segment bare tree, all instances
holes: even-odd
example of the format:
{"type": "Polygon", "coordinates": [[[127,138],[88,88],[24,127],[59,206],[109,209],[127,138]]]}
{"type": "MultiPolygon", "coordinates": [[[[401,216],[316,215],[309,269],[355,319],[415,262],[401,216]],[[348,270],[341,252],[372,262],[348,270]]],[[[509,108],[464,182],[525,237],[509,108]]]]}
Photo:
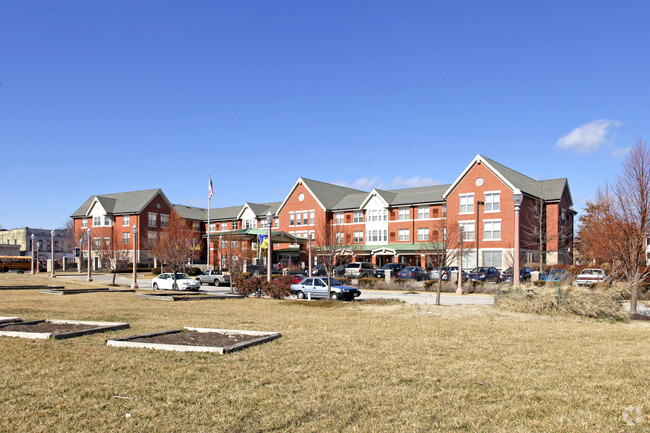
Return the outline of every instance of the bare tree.
{"type": "MultiPolygon", "coordinates": [[[[458,228],[455,224],[450,224],[446,217],[435,221],[431,225],[429,242],[423,245],[421,253],[425,255],[426,259],[427,265],[438,270],[438,281],[436,295],[436,305],[440,305],[440,301],[442,282],[442,274],[443,268],[452,265],[458,258],[460,249],[459,244],[458,228]]],[[[458,278],[463,278],[460,274],[458,278]]]]}
{"type": "Polygon", "coordinates": [[[220,259],[220,268],[225,267],[230,274],[230,284],[231,292],[233,292],[233,281],[235,274],[241,274],[244,268],[244,264],[252,259],[252,249],[248,248],[241,236],[233,235],[224,235],[219,237],[220,239],[219,251],[220,259]]]}
{"type": "Polygon", "coordinates": [[[61,243],[60,247],[62,252],[73,252],[77,244],[78,246],[78,238],[75,233],[74,226],[74,220],[70,217],[61,228],[57,229],[65,234],[61,238],[61,243]]]}
{"type": "Polygon", "coordinates": [[[605,191],[609,191],[607,184],[604,192],[600,187],[597,191],[594,199],[586,202],[585,211],[579,218],[578,239],[576,243],[576,247],[581,257],[590,262],[600,264],[607,263],[611,263],[614,258],[613,251],[611,247],[611,236],[617,236],[617,232],[620,230],[617,226],[618,222],[613,211],[612,206],[613,206],[611,193],[605,191]]]}
{"type": "Polygon", "coordinates": [[[192,231],[187,222],[179,217],[175,212],[171,212],[168,222],[168,226],[161,231],[158,237],[151,247],[153,255],[172,269],[174,281],[173,287],[177,288],[176,279],[176,275],[182,268],[193,253],[193,246],[198,240],[198,234],[192,231]]]}
{"type": "Polygon", "coordinates": [[[346,236],[343,231],[339,231],[330,223],[321,224],[315,235],[315,254],[320,265],[323,266],[327,276],[327,299],[331,298],[331,283],[332,275],[340,259],[351,252],[352,250],[349,244],[346,244],[346,236]]]}
{"type": "Polygon", "coordinates": [[[119,248],[118,245],[122,242],[121,233],[113,228],[110,233],[110,236],[100,240],[96,252],[101,261],[103,266],[107,265],[113,274],[112,286],[115,286],[116,275],[119,270],[126,268],[132,256],[132,249],[119,248]]]}

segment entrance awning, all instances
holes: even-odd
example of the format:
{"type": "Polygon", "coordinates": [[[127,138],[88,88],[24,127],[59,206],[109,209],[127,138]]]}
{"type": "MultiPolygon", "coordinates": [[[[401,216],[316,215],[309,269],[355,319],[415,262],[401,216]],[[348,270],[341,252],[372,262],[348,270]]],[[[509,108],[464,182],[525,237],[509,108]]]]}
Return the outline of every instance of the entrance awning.
{"type": "MultiPolygon", "coordinates": [[[[209,234],[210,240],[214,240],[219,238],[219,236],[244,238],[251,240],[256,240],[260,236],[268,236],[268,229],[243,229],[241,230],[234,230],[212,233],[209,234]]],[[[289,243],[306,244],[308,239],[302,237],[298,237],[283,231],[271,231],[272,243],[289,243]]],[[[207,238],[207,235],[203,236],[207,238]]]]}

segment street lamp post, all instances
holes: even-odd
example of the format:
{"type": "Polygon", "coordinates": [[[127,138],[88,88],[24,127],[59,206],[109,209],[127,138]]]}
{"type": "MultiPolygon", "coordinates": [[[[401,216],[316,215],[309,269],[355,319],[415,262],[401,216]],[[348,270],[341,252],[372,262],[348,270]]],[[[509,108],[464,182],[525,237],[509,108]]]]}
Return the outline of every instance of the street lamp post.
{"type": "Polygon", "coordinates": [[[476,241],[476,265],[477,269],[480,266],[479,253],[479,216],[480,205],[485,205],[484,201],[478,201],[477,199],[476,218],[476,227],[475,231],[476,241]]]}
{"type": "Polygon", "coordinates": [[[93,281],[91,273],[91,267],[92,269],[91,262],[91,231],[89,228],[87,231],[87,235],[88,255],[88,263],[87,280],[88,282],[93,281]]]}
{"type": "Polygon", "coordinates": [[[266,215],[266,219],[268,228],[267,249],[267,281],[269,282],[271,281],[272,265],[272,249],[271,230],[272,226],[273,216],[269,210],[266,215]]]}
{"type": "Polygon", "coordinates": [[[54,249],[54,242],[55,230],[51,230],[51,278],[55,278],[56,277],[55,272],[55,268],[54,249]]]}
{"type": "Polygon", "coordinates": [[[312,232],[308,233],[308,243],[309,257],[309,261],[308,276],[311,277],[312,277],[312,252],[311,248],[312,240],[312,232]]]}
{"type": "Polygon", "coordinates": [[[31,272],[30,272],[33,276],[34,272],[34,245],[35,235],[31,233],[31,272]]]}
{"type": "Polygon", "coordinates": [[[455,294],[462,295],[463,293],[463,289],[462,285],[463,279],[463,267],[462,263],[463,251],[463,241],[464,233],[463,226],[459,226],[459,256],[458,279],[458,287],[455,294]]]}
{"type": "Polygon", "coordinates": [[[513,280],[513,284],[519,283],[520,273],[520,234],[519,219],[520,207],[523,201],[523,193],[518,189],[513,190],[513,198],[515,217],[514,222],[515,226],[514,235],[514,259],[513,280]]]}
{"type": "Polygon", "coordinates": [[[36,260],[36,273],[39,273],[39,267],[40,269],[39,262],[39,252],[41,244],[41,243],[39,240],[37,243],[36,260]]]}
{"type": "Polygon", "coordinates": [[[80,233],[79,245],[80,245],[79,249],[78,264],[78,272],[80,275],[82,268],[82,253],[83,237],[83,233],[80,233]]]}
{"type": "Polygon", "coordinates": [[[222,253],[222,245],[223,239],[222,235],[219,235],[218,242],[218,258],[219,270],[223,271],[222,270],[223,266],[222,267],[223,262],[222,253]]]}
{"type": "Polygon", "coordinates": [[[133,236],[133,252],[132,256],[133,272],[133,281],[131,287],[131,288],[136,289],[140,288],[139,287],[137,283],[137,274],[136,270],[137,264],[136,266],[137,261],[136,254],[137,232],[137,225],[134,224],[132,228],[133,236]]]}

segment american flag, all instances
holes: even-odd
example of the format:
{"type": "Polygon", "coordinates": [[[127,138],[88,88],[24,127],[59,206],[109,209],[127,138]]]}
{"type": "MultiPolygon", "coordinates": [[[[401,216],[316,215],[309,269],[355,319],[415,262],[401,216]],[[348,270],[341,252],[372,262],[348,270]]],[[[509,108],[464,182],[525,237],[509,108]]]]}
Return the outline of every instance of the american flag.
{"type": "Polygon", "coordinates": [[[209,183],[209,199],[214,195],[212,182],[210,178],[209,183]]]}

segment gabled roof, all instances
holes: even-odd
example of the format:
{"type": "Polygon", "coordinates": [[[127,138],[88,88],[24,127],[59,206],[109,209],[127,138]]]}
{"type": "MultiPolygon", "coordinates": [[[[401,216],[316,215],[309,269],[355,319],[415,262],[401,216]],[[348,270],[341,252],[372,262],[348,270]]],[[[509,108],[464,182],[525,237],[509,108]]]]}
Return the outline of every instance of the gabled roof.
{"type": "Polygon", "coordinates": [[[493,160],[478,154],[452,184],[450,184],[442,196],[445,199],[458,184],[477,163],[482,163],[508,186],[512,190],[517,189],[521,190],[524,194],[542,199],[546,201],[560,201],[566,186],[569,203],[572,204],[572,198],[568,187],[568,183],[566,178],[546,180],[536,180],[520,173],[493,160]]]}
{"type": "MultiPolygon", "coordinates": [[[[210,221],[221,220],[232,220],[237,218],[241,211],[244,206],[240,205],[239,206],[235,206],[219,208],[210,209],[210,221]]],[[[207,219],[207,211],[206,213],[206,221],[207,219]]]]}
{"type": "Polygon", "coordinates": [[[395,196],[390,203],[391,206],[397,206],[410,204],[443,202],[442,195],[449,185],[436,185],[434,186],[430,186],[392,190],[387,192],[395,194],[395,196]]]}
{"type": "Polygon", "coordinates": [[[282,202],[276,202],[266,203],[260,204],[247,202],[241,209],[237,217],[241,218],[242,215],[246,208],[248,208],[254,213],[257,218],[266,216],[269,211],[273,215],[275,215],[277,209],[282,202]]]}
{"type": "Polygon", "coordinates": [[[133,214],[140,213],[154,198],[157,194],[161,194],[165,201],[169,202],[160,188],[155,189],[119,193],[96,195],[90,197],[85,201],[83,205],[74,212],[70,217],[85,217],[95,199],[100,202],[108,214],[133,214]]]}
{"type": "Polygon", "coordinates": [[[276,210],[276,215],[282,209],[297,187],[298,185],[303,184],[314,197],[324,210],[331,210],[335,208],[335,206],[349,195],[356,194],[363,194],[363,196],[367,195],[367,192],[337,185],[304,178],[302,177],[298,179],[285,198],[281,203],[276,210]]]}

